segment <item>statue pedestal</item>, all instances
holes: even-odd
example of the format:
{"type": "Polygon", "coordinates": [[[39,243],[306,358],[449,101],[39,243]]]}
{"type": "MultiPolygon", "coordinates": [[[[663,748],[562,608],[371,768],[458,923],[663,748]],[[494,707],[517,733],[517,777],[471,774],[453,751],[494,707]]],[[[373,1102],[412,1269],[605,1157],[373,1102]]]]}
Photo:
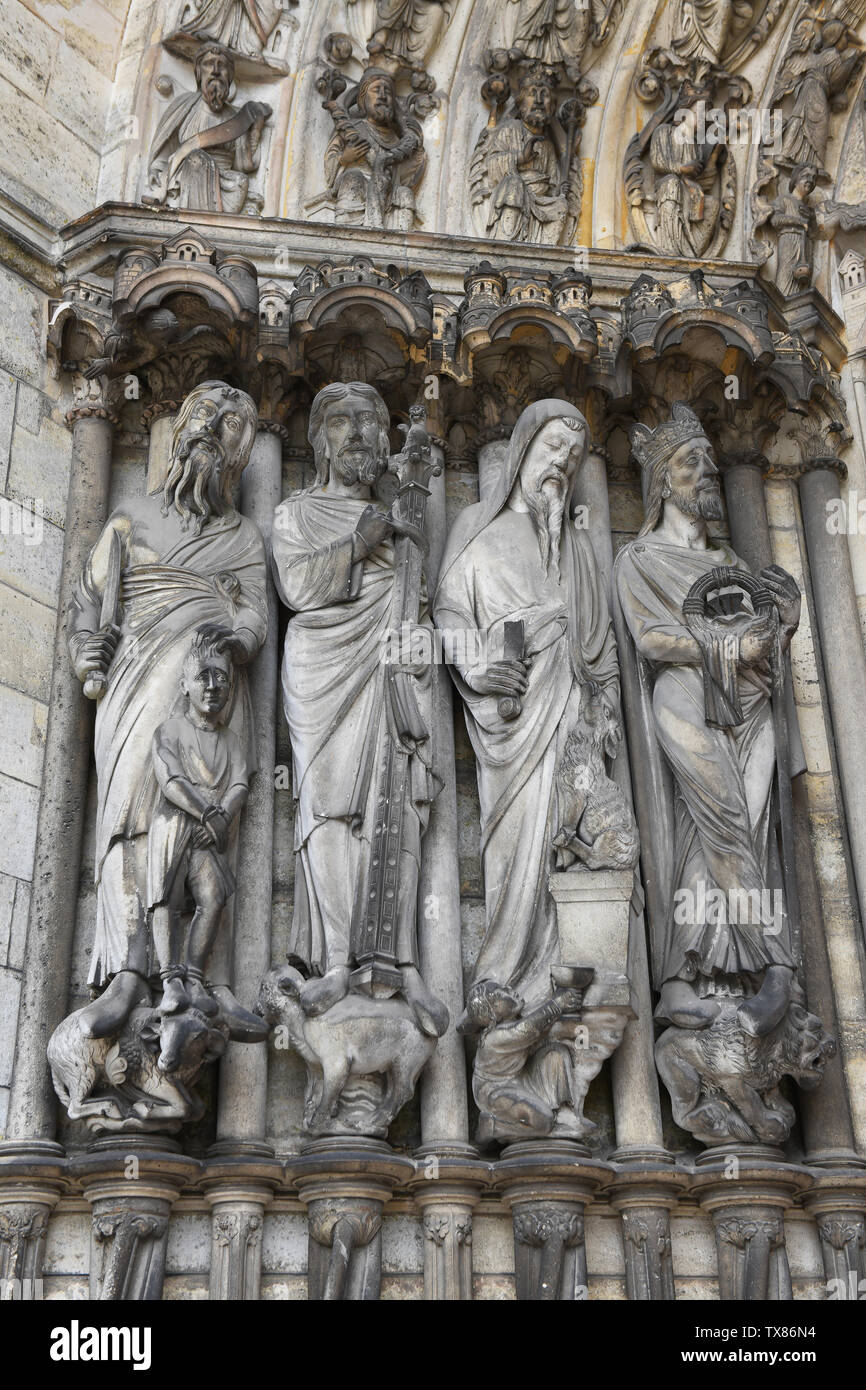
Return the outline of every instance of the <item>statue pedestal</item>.
{"type": "Polygon", "coordinates": [[[551,1031],[551,1036],[571,1043],[573,1109],[583,1135],[596,1127],[583,1116],[583,1105],[590,1083],[620,1043],[628,1021],[636,1016],[628,974],[629,907],[634,883],[633,872],[576,870],[551,874],[548,885],[556,906],[562,965],[593,968],[593,982],[587,987],[580,1018],[563,1018],[551,1031]]]}
{"type": "Polygon", "coordinates": [[[564,965],[589,966],[595,970],[595,978],[585,995],[585,1009],[590,1010],[597,1005],[628,1007],[629,1017],[634,1015],[631,989],[628,978],[629,913],[634,884],[633,870],[598,870],[576,869],[552,874],[549,879],[549,889],[556,905],[561,960],[564,965]]]}

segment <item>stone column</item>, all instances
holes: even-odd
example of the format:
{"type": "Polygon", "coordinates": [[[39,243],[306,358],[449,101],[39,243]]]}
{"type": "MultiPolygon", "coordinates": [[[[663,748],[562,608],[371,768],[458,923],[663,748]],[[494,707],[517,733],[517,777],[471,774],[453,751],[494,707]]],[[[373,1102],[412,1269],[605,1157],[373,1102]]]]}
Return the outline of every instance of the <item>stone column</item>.
{"type": "Polygon", "coordinates": [[[149,429],[148,455],[146,485],[146,492],[150,493],[164,487],[171,447],[171,441],[176,415],[181,403],[176,400],[165,400],[146,408],[142,413],[142,417],[149,429]]]}
{"type": "Polygon", "coordinates": [[[411,1159],[395,1154],[385,1142],[364,1138],[333,1137],[310,1141],[301,1157],[287,1160],[285,1177],[294,1183],[301,1201],[307,1206],[309,1228],[308,1295],[310,1301],[378,1301],[381,1283],[381,1229],[383,1209],[396,1187],[411,1180],[415,1169],[411,1159]]]}
{"type": "MultiPolygon", "coordinates": [[[[427,985],[449,1008],[449,1026],[420,1077],[422,1144],[415,1157],[422,1180],[429,1174],[438,1181],[422,1181],[416,1189],[425,1235],[425,1299],[464,1300],[472,1297],[471,1240],[472,1209],[477,1199],[478,1185],[473,1182],[475,1152],[468,1142],[468,1085],[464,1045],[455,1028],[463,1009],[463,987],[452,685],[445,665],[437,650],[432,673],[434,733],[438,772],[444,784],[434,801],[423,842],[418,909],[418,935],[421,973],[427,985]],[[449,1184],[440,1183],[446,1168],[449,1184]]],[[[426,520],[430,549],[426,564],[427,591],[432,601],[446,538],[444,448],[438,439],[432,451],[444,470],[431,480],[426,520]]]]}
{"type": "Polygon", "coordinates": [[[260,1297],[261,1275],[261,1250],[264,1222],[264,1209],[272,1199],[272,1188],[263,1186],[258,1189],[247,1180],[235,1186],[218,1185],[208,1192],[207,1199],[212,1211],[212,1236],[209,1299],[219,1301],[257,1301],[260,1297]]]}
{"type": "Polygon", "coordinates": [[[860,639],[860,626],[847,535],[829,530],[830,504],[840,504],[839,472],[842,466],[834,457],[820,457],[809,460],[799,482],[802,513],[826,678],[851,855],[862,914],[866,913],[866,783],[862,774],[866,763],[866,721],[863,704],[866,687],[866,652],[860,639]]]}
{"type": "Polygon", "coordinates": [[[588,1150],[573,1141],[548,1139],[511,1144],[504,1150],[496,1170],[496,1182],[504,1203],[512,1211],[515,1249],[516,1297],[518,1301],[582,1301],[588,1298],[587,1268],[584,1235],[585,1208],[599,1186],[608,1185],[612,1171],[609,1165],[590,1160],[588,1150]]]}
{"type": "Polygon", "coordinates": [[[723,1301],[791,1301],[793,1296],[785,1242],[784,1211],[792,1205],[798,1192],[810,1183],[807,1174],[784,1163],[784,1152],[771,1146],[727,1144],[701,1154],[696,1161],[692,1188],[702,1207],[711,1214],[715,1230],[719,1279],[719,1299],[723,1301]]]}
{"type": "Polygon", "coordinates": [[[130,1151],[129,1135],[103,1138],[97,1147],[75,1158],[74,1166],[91,1209],[90,1297],[92,1301],[159,1301],[162,1297],[170,1211],[181,1189],[195,1179],[197,1162],[178,1153],[172,1141],[153,1136],[137,1136],[135,1154],[130,1151]]]}
{"type": "MultiPolygon", "coordinates": [[[[280,1173],[266,1138],[268,1044],[229,1044],[220,1064],[217,1139],[208,1156],[222,1169],[222,1179],[209,1185],[208,1200],[212,1210],[212,1256],[210,1295],[212,1299],[258,1299],[260,1283],[261,1241],[265,1210],[280,1173]]],[[[236,889],[233,906],[233,960],[213,960],[212,975],[218,984],[228,975],[242,1005],[254,1009],[259,986],[270,965],[274,783],[278,674],[278,606],[274,586],[268,579],[268,635],[250,670],[250,694],[253,712],[258,770],[241,818],[236,889]]],[[[241,511],[258,525],[269,554],[273,513],[281,498],[282,426],[261,419],[251,458],[242,478],[241,511]]]]}
{"type": "MultiPolygon", "coordinates": [[[[827,1060],[822,1083],[816,1090],[797,1092],[808,1165],[831,1170],[814,1176],[815,1188],[804,1204],[830,1232],[848,1228],[857,1209],[862,1226],[864,1162],[854,1151],[854,1135],[841,1052],[838,1048],[835,1057],[827,1060]]],[[[838,1039],[839,1027],[809,820],[808,794],[803,774],[791,781],[795,868],[801,923],[802,963],[809,1007],[821,1018],[828,1032],[838,1039]]],[[[757,572],[774,562],[763,480],[768,461],[758,452],[723,459],[726,498],[733,548],[757,572]]],[[[862,1252],[855,1242],[845,1241],[837,1248],[821,1235],[826,1279],[839,1278],[840,1265],[850,1254],[855,1261],[845,1273],[844,1286],[847,1290],[852,1277],[856,1286],[862,1266],[862,1252]]],[[[796,719],[789,670],[786,674],[789,718],[796,719]]]]}
{"type": "MultiPolygon", "coordinates": [[[[611,1192],[611,1203],[621,1212],[628,1298],[633,1300],[672,1299],[674,1295],[670,1248],[670,1211],[676,1204],[676,1174],[651,1183],[646,1172],[648,1163],[672,1170],[673,1160],[664,1147],[658,1079],[654,1061],[653,1007],[642,895],[636,891],[629,915],[628,972],[636,1015],[628,1023],[621,1043],[612,1056],[611,1067],[617,1148],[612,1157],[619,1173],[611,1192]],[[644,1173],[647,1177],[636,1190],[634,1185],[644,1173]]],[[[616,602],[612,586],[613,555],[606,457],[604,450],[591,447],[577,478],[574,501],[585,508],[590,534],[612,613],[616,602]]],[[[625,739],[612,771],[613,779],[632,797],[628,747],[625,739]]],[[[627,688],[628,667],[622,657],[623,643],[618,631],[624,704],[636,695],[627,688]]]]}
{"type": "Polygon", "coordinates": [[[8,1124],[9,1138],[45,1152],[47,1144],[55,1153],[56,1103],[46,1060],[47,1041],[66,1013],[75,914],[69,890],[78,884],[86,798],[93,740],[93,703],[85,698],[68,656],[65,612],[88,555],[100,534],[108,515],[114,417],[103,407],[88,406],[69,411],[73,440],[46,741],[39,808],[36,852],[8,1124]]]}
{"type": "MultiPolygon", "coordinates": [[[[809,1006],[821,1018],[830,1034],[838,1037],[838,1022],[815,867],[806,788],[802,774],[792,779],[792,793],[796,874],[802,930],[803,965],[809,1006]]],[[[762,454],[753,452],[722,459],[726,499],[733,548],[757,573],[774,562],[763,480],[768,463],[762,454]]],[[[818,1163],[840,1159],[857,1162],[854,1152],[854,1137],[841,1057],[839,1053],[827,1062],[822,1085],[814,1091],[798,1093],[810,1161],[818,1163]]],[[[788,688],[787,706],[790,718],[796,719],[796,710],[788,688]]]]}

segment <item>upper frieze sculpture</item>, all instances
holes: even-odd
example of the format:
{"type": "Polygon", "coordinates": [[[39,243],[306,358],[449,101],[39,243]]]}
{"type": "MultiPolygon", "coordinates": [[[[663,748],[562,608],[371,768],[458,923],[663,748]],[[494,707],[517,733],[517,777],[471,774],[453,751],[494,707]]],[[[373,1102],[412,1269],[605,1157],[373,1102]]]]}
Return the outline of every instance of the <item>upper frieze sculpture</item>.
{"type": "Polygon", "coordinates": [[[407,231],[415,226],[415,192],[425,172],[427,162],[420,122],[412,115],[409,101],[399,95],[393,73],[376,67],[368,67],[358,82],[349,86],[344,75],[327,67],[318,84],[335,129],[325,151],[325,173],[329,190],[328,197],[336,222],[407,231]]]}
{"type": "Polygon", "coordinates": [[[376,64],[411,69],[417,72],[425,72],[427,61],[448,25],[457,0],[377,0],[375,25],[367,43],[367,49],[376,64]]]}
{"type": "Polygon", "coordinates": [[[416,929],[418,875],[430,805],[441,783],[433,764],[430,672],[425,660],[389,650],[389,632],[430,626],[423,614],[420,553],[430,449],[424,427],[413,423],[404,450],[390,461],[403,487],[390,513],[375,506],[375,488],[389,465],[389,413],[376,389],[357,381],[323,387],[311,406],[309,432],[316,465],[316,482],[282,502],[274,520],[273,553],[278,592],[291,611],[283,659],[283,702],[292,739],[295,816],[296,884],[288,958],[304,972],[279,973],[266,988],[264,1001],[272,1018],[280,995],[288,1032],[309,1065],[307,1124],[315,1131],[383,1134],[406,1097],[391,1047],[406,1055],[412,1082],[448,1023],[447,1011],[420,977],[416,929]],[[334,1080],[323,1107],[314,1061],[334,1080]],[[340,1094],[351,1072],[353,1099],[340,1094]]]}
{"type": "Polygon", "coordinates": [[[177,12],[174,28],[170,30],[164,42],[166,49],[193,62],[201,46],[216,42],[232,55],[244,77],[255,79],[279,77],[287,70],[279,52],[286,29],[297,27],[297,20],[288,18],[289,7],[297,5],[299,0],[182,0],[177,12]]]}
{"type": "Polygon", "coordinates": [[[815,1017],[807,1013],[797,972],[799,967],[795,884],[782,878],[775,836],[776,806],[790,803],[790,776],[781,689],[783,656],[799,623],[800,593],[793,578],[775,565],[755,576],[727,544],[708,537],[708,522],[723,516],[717,466],[701,423],[689,407],[679,402],[657,429],[635,425],[631,445],[644,473],[645,517],[639,536],[617,555],[614,586],[638,656],[640,713],[637,723],[646,733],[639,761],[652,795],[652,816],[643,839],[658,887],[651,922],[655,984],[660,996],[655,1019],[669,1026],[656,1045],[657,1064],[672,1096],[674,1119],[708,1145],[737,1140],[779,1142],[788,1135],[795,1113],[777,1090],[782,1073],[816,1085],[832,1045],[815,1017]]]}
{"type": "MultiPolygon", "coordinates": [[[[95,737],[97,796],[95,839],[96,921],[89,983],[98,996],[64,1024],[53,1051],[61,1072],[70,1047],[87,1050],[91,1083],[107,1068],[115,1088],[101,1113],[116,1128],[160,1128],[161,1101],[145,1117],[123,1091],[123,1067],[111,1059],[137,1046],[129,1029],[159,1053],[162,1072],[192,1066],[183,1086],[215,1047],[213,1029],[239,1040],[256,1041],[266,1033],[260,1020],[239,1005],[222,973],[206,979],[208,964],[234,884],[232,868],[239,812],[255,762],[245,668],[263,643],[267,626],[265,551],[258,529],[234,509],[232,496],[250,455],[256,427],[256,409],[248,395],[221,382],[207,382],[190,392],[177,416],[165,484],[113,512],[89,557],[68,613],[70,655],[86,696],[98,700],[95,737]],[[192,915],[183,947],[184,916],[192,915]],[[93,1053],[97,1041],[107,1057],[93,1053]]],[[[186,1112],[171,1119],[190,1118],[196,1108],[189,1096],[186,1112]]]]}
{"type": "Polygon", "coordinates": [[[733,221],[737,191],[736,167],[724,131],[701,129],[710,108],[726,116],[751,95],[749,84],[701,59],[681,59],[670,51],[654,49],[642,58],[635,88],[643,101],[660,101],[648,123],[631,139],[625,156],[624,177],[631,225],[639,247],[689,259],[715,256],[722,250],[733,221]]]}
{"type": "MultiPolygon", "coordinates": [[[[828,198],[811,199],[818,181],[818,172],[814,165],[795,165],[789,174],[766,167],[753,192],[751,202],[754,219],[754,234],[767,224],[775,238],[777,258],[774,278],[779,291],[787,297],[809,287],[812,282],[815,241],[831,239],[838,229],[848,231],[866,226],[866,202],[851,206],[828,198]],[[784,190],[771,199],[764,195],[763,189],[778,178],[784,190]]],[[[751,244],[755,253],[764,261],[772,254],[772,248],[755,235],[751,244]]]]}
{"type": "Polygon", "coordinates": [[[862,43],[844,22],[834,17],[821,20],[806,14],[796,25],[775,84],[772,99],[773,107],[784,105],[781,151],[776,162],[786,168],[807,164],[813,166],[821,180],[830,179],[825,164],[832,114],[847,109],[866,58],[862,43]]]}
{"type": "Polygon", "coordinates": [[[527,241],[555,245],[568,244],[573,238],[580,212],[582,189],[579,137],[587,106],[597,99],[597,90],[585,81],[579,81],[570,96],[557,105],[557,73],[541,64],[514,69],[514,90],[507,60],[491,56],[492,75],[482,91],[492,107],[491,120],[481,133],[472,156],[470,171],[471,200],[480,234],[506,241],[527,241]]]}
{"type": "Polygon", "coordinates": [[[622,4],[575,4],[573,0],[514,0],[499,13],[501,44],[485,53],[486,78],[481,93],[491,113],[477,140],[470,160],[470,193],[477,233],[503,240],[565,245],[573,241],[580,213],[583,188],[580,139],[588,108],[598,100],[598,89],[580,73],[589,45],[600,46],[614,29],[622,4]]]}
{"type": "Polygon", "coordinates": [[[238,108],[229,103],[235,75],[235,61],[230,52],[211,40],[199,47],[194,62],[196,90],[176,96],[160,118],[150,148],[146,202],[185,208],[234,213],[261,210],[262,198],[250,195],[250,176],[258,170],[263,129],[272,113],[269,104],[250,100],[238,108]]]}

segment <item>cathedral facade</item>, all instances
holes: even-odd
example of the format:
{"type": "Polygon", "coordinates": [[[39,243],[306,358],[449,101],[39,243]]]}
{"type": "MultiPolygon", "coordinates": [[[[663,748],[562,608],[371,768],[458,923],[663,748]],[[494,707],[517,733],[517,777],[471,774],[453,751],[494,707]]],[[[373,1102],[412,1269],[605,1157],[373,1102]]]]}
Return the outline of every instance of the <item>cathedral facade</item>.
{"type": "Polygon", "coordinates": [[[0,99],[8,136],[0,153],[0,625],[0,782],[0,1284],[3,1298],[121,1300],[829,1300],[861,1297],[866,1277],[866,648],[866,4],[856,0],[156,0],[8,1],[1,16],[0,99]]]}

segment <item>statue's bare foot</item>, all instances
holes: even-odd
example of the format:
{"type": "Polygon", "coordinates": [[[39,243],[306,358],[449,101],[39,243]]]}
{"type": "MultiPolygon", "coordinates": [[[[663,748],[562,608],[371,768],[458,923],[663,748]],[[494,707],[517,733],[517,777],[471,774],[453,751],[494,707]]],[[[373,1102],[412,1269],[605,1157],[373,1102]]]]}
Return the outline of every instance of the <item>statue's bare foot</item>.
{"type": "Polygon", "coordinates": [[[302,1008],[308,1016],[315,1016],[323,1013],[346,996],[349,988],[350,971],[348,964],[330,968],[323,976],[308,980],[301,988],[299,997],[302,1008]]]}
{"type": "Polygon", "coordinates": [[[701,998],[687,981],[676,979],[666,981],[662,987],[659,1003],[654,1015],[658,1021],[670,1023],[674,1026],[682,1028],[703,1028],[712,1023],[719,1013],[720,1005],[713,998],[701,998]]]}
{"type": "Polygon", "coordinates": [[[431,1037],[441,1037],[448,1030],[449,1014],[447,1007],[426,986],[417,968],[411,965],[401,966],[403,993],[413,1012],[422,1032],[431,1037]]]}
{"type": "Polygon", "coordinates": [[[767,969],[761,988],[753,998],[740,1005],[737,1012],[738,1020],[744,1029],[753,1036],[762,1037],[770,1033],[783,1019],[790,1003],[795,973],[788,966],[774,965],[767,969]]]}
{"type": "Polygon", "coordinates": [[[208,1016],[216,1015],[219,1011],[219,1004],[205,987],[202,980],[192,975],[187,975],[186,990],[190,1004],[204,1014],[208,1016]]]}
{"type": "Polygon", "coordinates": [[[166,1016],[180,1012],[187,1008],[191,1001],[186,989],[183,979],[179,976],[174,976],[164,981],[163,990],[163,996],[157,1010],[160,1015],[166,1016]]]}
{"type": "Polygon", "coordinates": [[[80,1022],[92,1038],[102,1038],[119,1031],[136,1004],[149,996],[146,985],[141,976],[131,971],[121,971],[114,976],[103,993],[98,998],[81,1010],[80,1022]]]}
{"type": "Polygon", "coordinates": [[[232,1040],[249,1043],[263,1041],[268,1037],[269,1027],[261,1017],[244,1008],[226,985],[214,985],[210,997],[217,1002],[217,1011],[220,1017],[228,1026],[232,1040]]]}

